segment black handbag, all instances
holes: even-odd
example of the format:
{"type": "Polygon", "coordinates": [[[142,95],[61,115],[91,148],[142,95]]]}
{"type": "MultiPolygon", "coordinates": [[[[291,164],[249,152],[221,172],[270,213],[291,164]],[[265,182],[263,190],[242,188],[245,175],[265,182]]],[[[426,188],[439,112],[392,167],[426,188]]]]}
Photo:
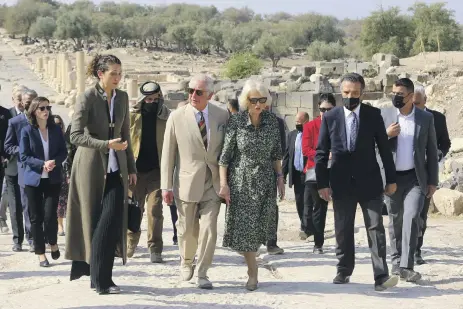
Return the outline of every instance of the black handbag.
{"type": "Polygon", "coordinates": [[[140,231],[141,225],[142,213],[137,201],[129,196],[128,201],[128,230],[129,230],[134,233],[138,233],[140,231]]]}

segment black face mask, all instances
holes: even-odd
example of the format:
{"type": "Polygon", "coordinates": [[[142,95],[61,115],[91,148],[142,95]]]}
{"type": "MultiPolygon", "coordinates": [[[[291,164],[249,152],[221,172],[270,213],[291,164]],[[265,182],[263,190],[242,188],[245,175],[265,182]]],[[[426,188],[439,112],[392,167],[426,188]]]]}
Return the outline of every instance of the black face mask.
{"type": "Polygon", "coordinates": [[[142,108],[143,112],[150,113],[155,113],[157,110],[157,101],[152,102],[154,103],[143,103],[143,107],[142,108]]]}
{"type": "Polygon", "coordinates": [[[399,109],[403,108],[406,104],[404,102],[404,97],[402,96],[394,95],[392,98],[392,102],[393,106],[399,109]]]}
{"type": "Polygon", "coordinates": [[[342,98],[342,100],[344,107],[351,111],[355,109],[360,103],[360,98],[342,98]]]}
{"type": "Polygon", "coordinates": [[[301,124],[296,124],[295,127],[297,131],[302,132],[303,130],[303,125],[301,124]]]}

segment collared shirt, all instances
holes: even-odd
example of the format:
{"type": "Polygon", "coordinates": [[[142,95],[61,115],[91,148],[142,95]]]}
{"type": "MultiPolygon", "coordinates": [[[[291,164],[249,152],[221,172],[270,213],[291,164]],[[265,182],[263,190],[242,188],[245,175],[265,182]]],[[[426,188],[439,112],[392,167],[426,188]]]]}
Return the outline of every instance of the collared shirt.
{"type": "Polygon", "coordinates": [[[294,168],[298,171],[302,172],[304,168],[303,154],[302,151],[302,132],[298,132],[296,138],[295,143],[294,162],[294,168]]]}
{"type": "Polygon", "coordinates": [[[15,106],[15,108],[17,115],[21,114],[23,112],[19,110],[17,106],[15,106]]]}
{"type": "Polygon", "coordinates": [[[399,109],[397,109],[398,120],[400,127],[400,133],[397,137],[396,164],[396,171],[406,171],[414,168],[414,145],[415,123],[415,106],[412,111],[409,115],[405,115],[401,114],[399,109]]]}
{"type": "MultiPolygon", "coordinates": [[[[205,121],[207,134],[207,138],[208,142],[210,141],[210,137],[209,122],[208,111],[208,107],[209,103],[208,103],[202,112],[205,121]]],[[[196,122],[199,123],[201,117],[200,112],[199,110],[192,106],[195,114],[196,122]]]]}
{"type": "MultiPolygon", "coordinates": [[[[110,149],[109,153],[107,173],[114,172],[119,170],[118,162],[117,161],[116,152],[114,149],[110,149]]],[[[114,123],[114,114],[113,116],[114,110],[114,101],[116,96],[116,92],[114,89],[112,98],[111,98],[109,110],[110,110],[110,117],[111,123],[114,123]]],[[[106,95],[102,96],[106,98],[106,95]]]]}
{"type": "MultiPolygon", "coordinates": [[[[346,136],[347,142],[347,149],[350,149],[351,129],[352,122],[354,118],[353,112],[357,117],[357,125],[359,129],[360,125],[360,121],[359,114],[361,104],[360,104],[352,111],[351,111],[344,107],[345,121],[346,136]]],[[[357,130],[357,136],[358,134],[358,129],[357,130]]]]}

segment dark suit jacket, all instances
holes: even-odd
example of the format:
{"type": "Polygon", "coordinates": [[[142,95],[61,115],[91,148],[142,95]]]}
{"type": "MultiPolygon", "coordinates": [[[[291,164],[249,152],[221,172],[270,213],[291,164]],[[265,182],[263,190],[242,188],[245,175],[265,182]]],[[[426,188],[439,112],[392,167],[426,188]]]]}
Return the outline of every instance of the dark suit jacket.
{"type": "Polygon", "coordinates": [[[383,194],[384,188],[379,165],[376,159],[375,144],[377,144],[385,168],[386,184],[396,183],[396,173],[392,155],[388,142],[385,126],[379,109],[361,103],[359,114],[359,126],[355,150],[351,153],[347,148],[344,107],[339,106],[324,114],[320,130],[315,160],[316,164],[316,173],[318,188],[326,188],[331,187],[333,199],[341,199],[355,195],[359,201],[368,201],[383,194]],[[330,150],[332,154],[332,163],[329,171],[327,166],[330,150]]]}
{"type": "Polygon", "coordinates": [[[281,141],[281,146],[282,152],[284,155],[286,148],[286,137],[285,122],[284,120],[278,117],[276,117],[278,122],[280,135],[281,141]]]}
{"type": "MultiPolygon", "coordinates": [[[[17,156],[11,156],[5,152],[6,156],[8,160],[7,165],[5,169],[5,174],[9,176],[14,176],[18,175],[17,156]]],[[[18,114],[15,107],[9,109],[10,117],[10,119],[13,118],[18,115],[18,114]]]]}
{"type": "MultiPolygon", "coordinates": [[[[288,175],[289,175],[289,187],[292,187],[293,183],[293,171],[295,171],[294,165],[295,143],[298,132],[297,130],[292,130],[294,131],[289,132],[287,136],[286,147],[284,154],[282,166],[283,173],[285,180],[288,175]]],[[[304,164],[306,160],[304,156],[304,164]]],[[[302,149],[302,144],[301,146],[301,151],[302,149]]]]}
{"type": "Polygon", "coordinates": [[[434,124],[436,135],[437,143],[437,147],[442,153],[442,157],[445,157],[449,150],[451,146],[451,140],[450,140],[447,126],[446,121],[446,116],[441,113],[437,111],[431,110],[426,108],[426,112],[427,111],[433,114],[434,118],[434,124]]]}
{"type": "MultiPolygon", "coordinates": [[[[24,184],[29,186],[38,187],[40,183],[45,161],[45,157],[44,150],[39,130],[38,128],[28,124],[21,132],[20,151],[20,161],[23,162],[24,168],[24,184]]],[[[63,133],[60,127],[55,125],[48,126],[49,160],[55,160],[56,166],[52,171],[48,173],[50,184],[59,184],[62,180],[62,164],[67,156],[67,151],[63,133]]]]}
{"type": "Polygon", "coordinates": [[[5,153],[4,144],[6,138],[8,127],[8,120],[12,118],[10,113],[8,109],[5,108],[0,106],[0,154],[3,158],[7,158],[9,156],[5,153]]]}
{"type": "Polygon", "coordinates": [[[21,134],[21,130],[25,127],[29,125],[29,123],[24,113],[10,119],[9,122],[7,134],[5,142],[5,151],[8,155],[17,157],[18,177],[18,182],[21,187],[24,187],[24,181],[23,176],[24,170],[23,165],[20,161],[19,156],[19,145],[21,134]]]}

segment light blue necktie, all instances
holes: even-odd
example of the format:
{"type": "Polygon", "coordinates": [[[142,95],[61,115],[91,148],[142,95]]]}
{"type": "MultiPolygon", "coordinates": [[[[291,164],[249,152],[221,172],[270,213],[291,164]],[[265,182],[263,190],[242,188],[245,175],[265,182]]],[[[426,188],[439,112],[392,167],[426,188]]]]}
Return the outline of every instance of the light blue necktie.
{"type": "Polygon", "coordinates": [[[295,147],[294,162],[294,166],[296,170],[302,172],[304,167],[303,161],[302,144],[302,132],[299,132],[296,137],[295,147]]]}

